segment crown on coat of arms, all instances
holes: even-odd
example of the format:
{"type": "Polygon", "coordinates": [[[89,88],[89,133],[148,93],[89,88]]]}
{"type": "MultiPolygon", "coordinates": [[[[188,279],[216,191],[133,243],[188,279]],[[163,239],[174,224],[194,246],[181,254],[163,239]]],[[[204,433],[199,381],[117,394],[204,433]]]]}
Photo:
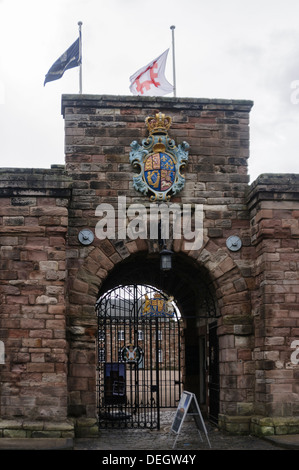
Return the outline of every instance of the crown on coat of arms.
{"type": "Polygon", "coordinates": [[[189,144],[185,141],[178,145],[175,142],[168,134],[168,130],[171,126],[172,118],[156,110],[155,116],[149,116],[145,119],[145,123],[149,131],[149,136],[143,139],[141,145],[135,140],[131,143],[130,162],[138,172],[133,178],[133,188],[145,195],[149,195],[152,201],[169,201],[171,197],[183,189],[185,181],[185,177],[182,171],[188,160],[188,154],[189,144]]]}
{"type": "Polygon", "coordinates": [[[168,116],[164,116],[166,115],[160,112],[155,115],[156,116],[151,116],[147,117],[145,121],[147,126],[149,130],[149,134],[167,134],[167,132],[171,125],[172,119],[168,116]]]}

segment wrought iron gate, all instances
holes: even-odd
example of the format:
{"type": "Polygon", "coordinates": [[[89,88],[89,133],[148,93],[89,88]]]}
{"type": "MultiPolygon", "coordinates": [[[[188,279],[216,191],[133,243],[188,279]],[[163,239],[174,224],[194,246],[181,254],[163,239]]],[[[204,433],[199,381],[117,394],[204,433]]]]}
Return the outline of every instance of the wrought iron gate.
{"type": "Polygon", "coordinates": [[[165,408],[176,408],[181,395],[181,370],[180,357],[181,353],[180,334],[180,316],[173,303],[172,299],[153,287],[142,285],[131,285],[116,288],[108,292],[98,300],[96,307],[98,322],[98,415],[99,427],[139,427],[160,428],[160,409],[165,408]]]}

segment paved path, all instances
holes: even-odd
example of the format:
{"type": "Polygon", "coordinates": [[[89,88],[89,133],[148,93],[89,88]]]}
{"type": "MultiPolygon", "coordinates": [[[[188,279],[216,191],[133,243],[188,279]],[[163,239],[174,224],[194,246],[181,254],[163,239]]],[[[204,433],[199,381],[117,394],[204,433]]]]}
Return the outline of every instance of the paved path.
{"type": "MultiPolygon", "coordinates": [[[[201,439],[194,421],[192,417],[187,417],[184,422],[175,444],[176,434],[170,431],[173,418],[173,414],[165,412],[161,414],[161,428],[159,431],[146,429],[127,429],[119,430],[115,429],[107,430],[101,430],[101,434],[99,438],[95,439],[75,439],[74,446],[74,450],[164,450],[180,450],[184,451],[195,450],[210,450],[209,444],[204,433],[201,432],[201,439]]],[[[279,442],[275,444],[267,440],[260,439],[252,436],[233,436],[218,430],[218,428],[206,422],[207,435],[211,446],[211,450],[282,450],[279,446],[279,442]]]]}
{"type": "MultiPolygon", "coordinates": [[[[222,431],[206,422],[207,433],[211,447],[210,447],[205,435],[201,433],[202,441],[192,417],[187,417],[182,426],[181,431],[175,444],[176,434],[170,432],[173,414],[163,413],[161,417],[161,427],[160,431],[145,429],[121,429],[102,430],[100,436],[96,438],[62,439],[16,439],[4,438],[0,439],[0,450],[76,450],[101,451],[99,455],[112,451],[150,451],[178,452],[186,453],[196,451],[207,450],[243,450],[247,451],[254,450],[272,450],[299,449],[299,435],[277,436],[262,439],[252,436],[233,436],[222,431]]],[[[279,455],[275,452],[275,463],[279,455]]]]}

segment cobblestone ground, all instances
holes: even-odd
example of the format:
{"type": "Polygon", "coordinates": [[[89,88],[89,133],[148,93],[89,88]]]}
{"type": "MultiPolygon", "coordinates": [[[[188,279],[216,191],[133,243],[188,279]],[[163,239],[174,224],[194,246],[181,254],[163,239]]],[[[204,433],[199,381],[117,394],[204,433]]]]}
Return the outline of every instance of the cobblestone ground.
{"type": "Polygon", "coordinates": [[[161,428],[159,431],[146,429],[120,429],[102,430],[100,438],[94,439],[75,439],[74,450],[148,450],[179,450],[188,452],[190,450],[281,450],[283,449],[265,440],[252,436],[233,436],[218,430],[218,428],[206,422],[207,433],[211,448],[204,433],[201,432],[201,437],[192,417],[186,417],[176,441],[176,434],[170,431],[173,418],[173,412],[163,412],[161,418],[161,428]]]}

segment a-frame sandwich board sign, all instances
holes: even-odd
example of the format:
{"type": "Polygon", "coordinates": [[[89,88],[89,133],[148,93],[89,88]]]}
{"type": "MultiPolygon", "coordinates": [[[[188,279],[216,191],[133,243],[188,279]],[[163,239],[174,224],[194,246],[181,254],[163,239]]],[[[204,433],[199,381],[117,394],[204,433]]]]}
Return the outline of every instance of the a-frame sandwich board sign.
{"type": "Polygon", "coordinates": [[[176,412],[171,428],[171,432],[175,433],[176,435],[175,441],[173,447],[174,448],[180,432],[182,426],[186,416],[193,416],[195,422],[201,439],[202,441],[201,432],[204,433],[208,442],[210,449],[211,445],[208,436],[207,430],[203,419],[200,410],[196,397],[194,393],[183,391],[176,412]]]}

